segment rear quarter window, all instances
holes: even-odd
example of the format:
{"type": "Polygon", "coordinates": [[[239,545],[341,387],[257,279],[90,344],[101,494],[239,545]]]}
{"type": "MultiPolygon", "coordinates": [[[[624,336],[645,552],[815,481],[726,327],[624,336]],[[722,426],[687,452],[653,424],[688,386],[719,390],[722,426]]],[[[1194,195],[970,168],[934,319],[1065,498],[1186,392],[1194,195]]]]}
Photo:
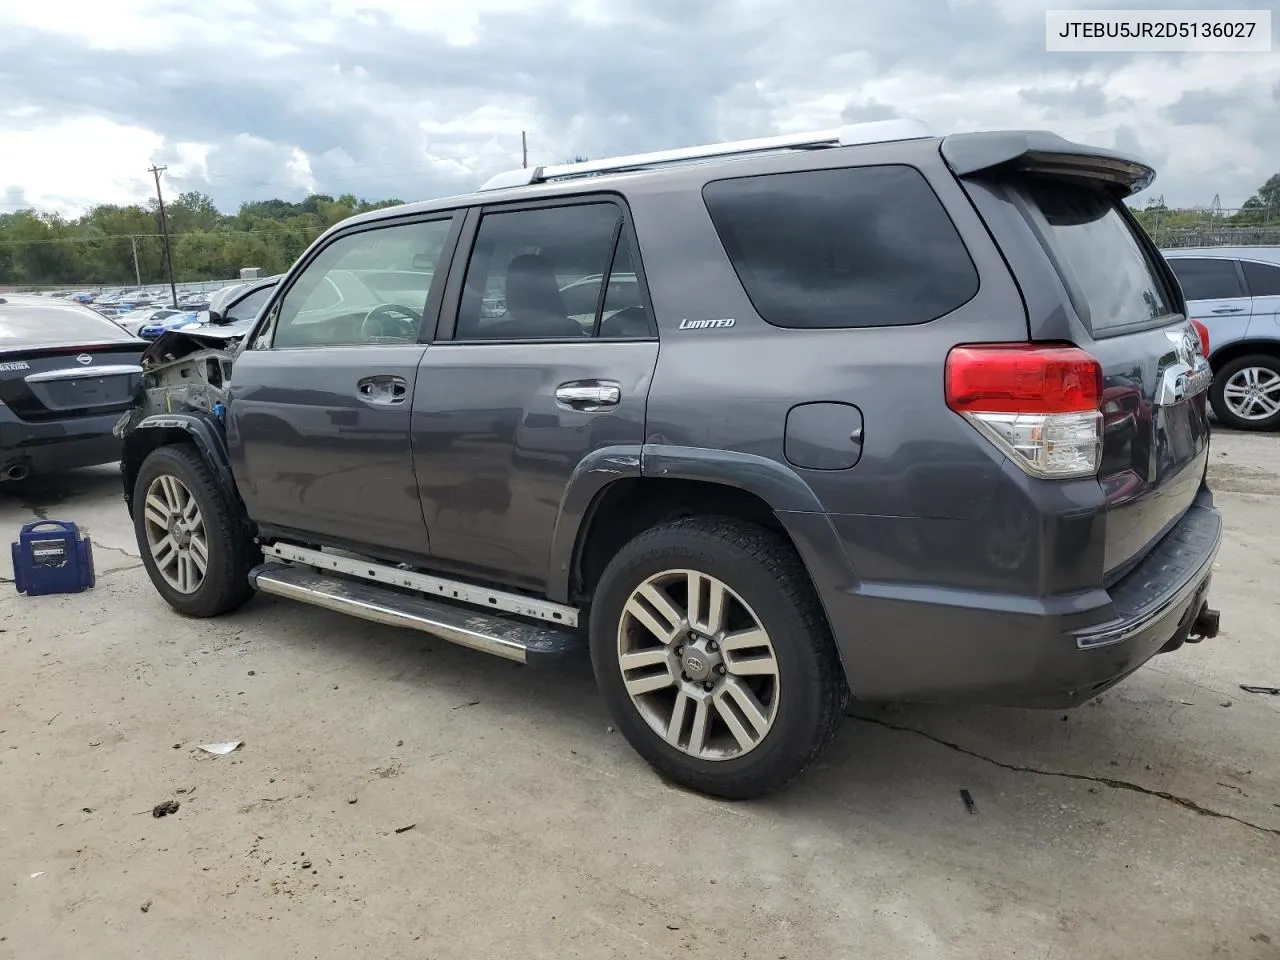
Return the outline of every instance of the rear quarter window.
{"type": "Polygon", "coordinates": [[[771,325],[788,328],[839,328],[911,325],[929,322],[962,306],[979,291],[978,272],[945,208],[922,174],[912,166],[888,165],[775,174],[715,181],[704,186],[704,200],[716,230],[755,310],[771,325]]]}

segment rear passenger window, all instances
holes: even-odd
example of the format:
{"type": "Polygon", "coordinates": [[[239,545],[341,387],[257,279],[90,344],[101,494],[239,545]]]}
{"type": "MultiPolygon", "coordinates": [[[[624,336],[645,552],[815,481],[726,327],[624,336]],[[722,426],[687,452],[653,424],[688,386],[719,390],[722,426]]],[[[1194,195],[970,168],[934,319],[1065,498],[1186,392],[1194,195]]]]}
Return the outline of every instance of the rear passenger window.
{"type": "Polygon", "coordinates": [[[704,187],[704,200],[723,245],[756,311],[771,325],[789,328],[838,328],[922,324],[955,310],[976,295],[979,284],[976,268],[942,204],[921,173],[912,167],[896,165],[785,173],[718,181],[704,187]]]}
{"type": "Polygon", "coordinates": [[[1241,285],[1235,260],[1215,258],[1172,258],[1168,261],[1179,282],[1187,301],[1238,298],[1247,296],[1241,285]]]}
{"type": "Polygon", "coordinates": [[[621,209],[613,202],[595,202],[483,214],[468,264],[454,339],[514,341],[589,337],[595,335],[607,276],[622,225],[621,209]]]}
{"type": "Polygon", "coordinates": [[[1249,261],[1243,261],[1242,263],[1250,294],[1255,297],[1280,296],[1280,267],[1249,261]]]}

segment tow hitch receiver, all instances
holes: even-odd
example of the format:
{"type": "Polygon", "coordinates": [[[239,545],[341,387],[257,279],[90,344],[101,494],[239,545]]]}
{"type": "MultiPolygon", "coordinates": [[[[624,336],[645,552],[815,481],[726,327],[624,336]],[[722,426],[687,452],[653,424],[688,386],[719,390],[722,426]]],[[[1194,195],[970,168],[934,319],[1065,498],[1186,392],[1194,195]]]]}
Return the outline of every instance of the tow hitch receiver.
{"type": "Polygon", "coordinates": [[[1201,606],[1190,628],[1186,638],[1186,642],[1197,643],[1204,639],[1210,639],[1216,637],[1219,631],[1220,617],[1220,611],[1210,608],[1206,601],[1201,606]]]}

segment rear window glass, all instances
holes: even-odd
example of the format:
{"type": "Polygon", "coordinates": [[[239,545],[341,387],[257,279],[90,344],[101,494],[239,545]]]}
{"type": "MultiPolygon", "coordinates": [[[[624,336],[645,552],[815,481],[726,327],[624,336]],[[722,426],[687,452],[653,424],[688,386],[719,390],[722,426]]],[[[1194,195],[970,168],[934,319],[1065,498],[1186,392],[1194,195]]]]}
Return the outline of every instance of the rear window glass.
{"type": "Polygon", "coordinates": [[[1184,296],[1188,301],[1239,298],[1246,295],[1241,283],[1235,261],[1230,259],[1198,258],[1170,258],[1169,263],[1182,288],[1184,296]]]}
{"type": "Polygon", "coordinates": [[[790,328],[837,328],[921,324],[947,314],[972,298],[980,286],[976,268],[942,204],[922,174],[912,167],[894,165],[786,173],[717,181],[704,187],[704,200],[723,245],[756,311],[770,324],[790,328]]]}
{"type": "Polygon", "coordinates": [[[110,320],[98,315],[88,308],[80,309],[64,305],[24,304],[13,299],[6,303],[0,303],[0,350],[22,348],[133,339],[132,335],[110,320]]]}
{"type": "Polygon", "coordinates": [[[1086,300],[1089,325],[1093,332],[1156,320],[1173,312],[1168,291],[1126,219],[1120,212],[1117,201],[1101,190],[1057,181],[1032,181],[1028,186],[1029,194],[1044,218],[1060,259],[1059,267],[1074,280],[1077,291],[1086,300]]]}
{"type": "Polygon", "coordinates": [[[1280,296],[1280,267],[1246,260],[1242,263],[1251,296],[1258,297],[1280,296]]]}

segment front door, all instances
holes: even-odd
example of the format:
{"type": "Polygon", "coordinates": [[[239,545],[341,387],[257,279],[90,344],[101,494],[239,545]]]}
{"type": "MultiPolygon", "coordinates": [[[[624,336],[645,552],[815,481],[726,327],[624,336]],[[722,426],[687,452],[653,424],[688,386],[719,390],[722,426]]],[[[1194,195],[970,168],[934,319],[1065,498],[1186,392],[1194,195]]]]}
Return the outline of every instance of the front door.
{"type": "Polygon", "coordinates": [[[442,319],[442,339],[425,351],[414,397],[414,457],[434,558],[447,566],[515,586],[546,588],[551,544],[564,493],[576,468],[593,450],[616,446],[638,448],[643,443],[646,402],[658,350],[633,236],[623,205],[614,197],[485,209],[464,232],[460,253],[469,249],[465,269],[451,276],[442,319]]]}
{"type": "Polygon", "coordinates": [[[429,552],[410,444],[410,419],[420,363],[425,351],[424,322],[433,330],[441,283],[435,271],[451,238],[452,217],[446,213],[435,218],[367,225],[339,234],[288,280],[282,295],[272,303],[262,329],[235,362],[227,428],[236,479],[252,520],[273,530],[294,531],[316,541],[420,556],[429,552]]]}

